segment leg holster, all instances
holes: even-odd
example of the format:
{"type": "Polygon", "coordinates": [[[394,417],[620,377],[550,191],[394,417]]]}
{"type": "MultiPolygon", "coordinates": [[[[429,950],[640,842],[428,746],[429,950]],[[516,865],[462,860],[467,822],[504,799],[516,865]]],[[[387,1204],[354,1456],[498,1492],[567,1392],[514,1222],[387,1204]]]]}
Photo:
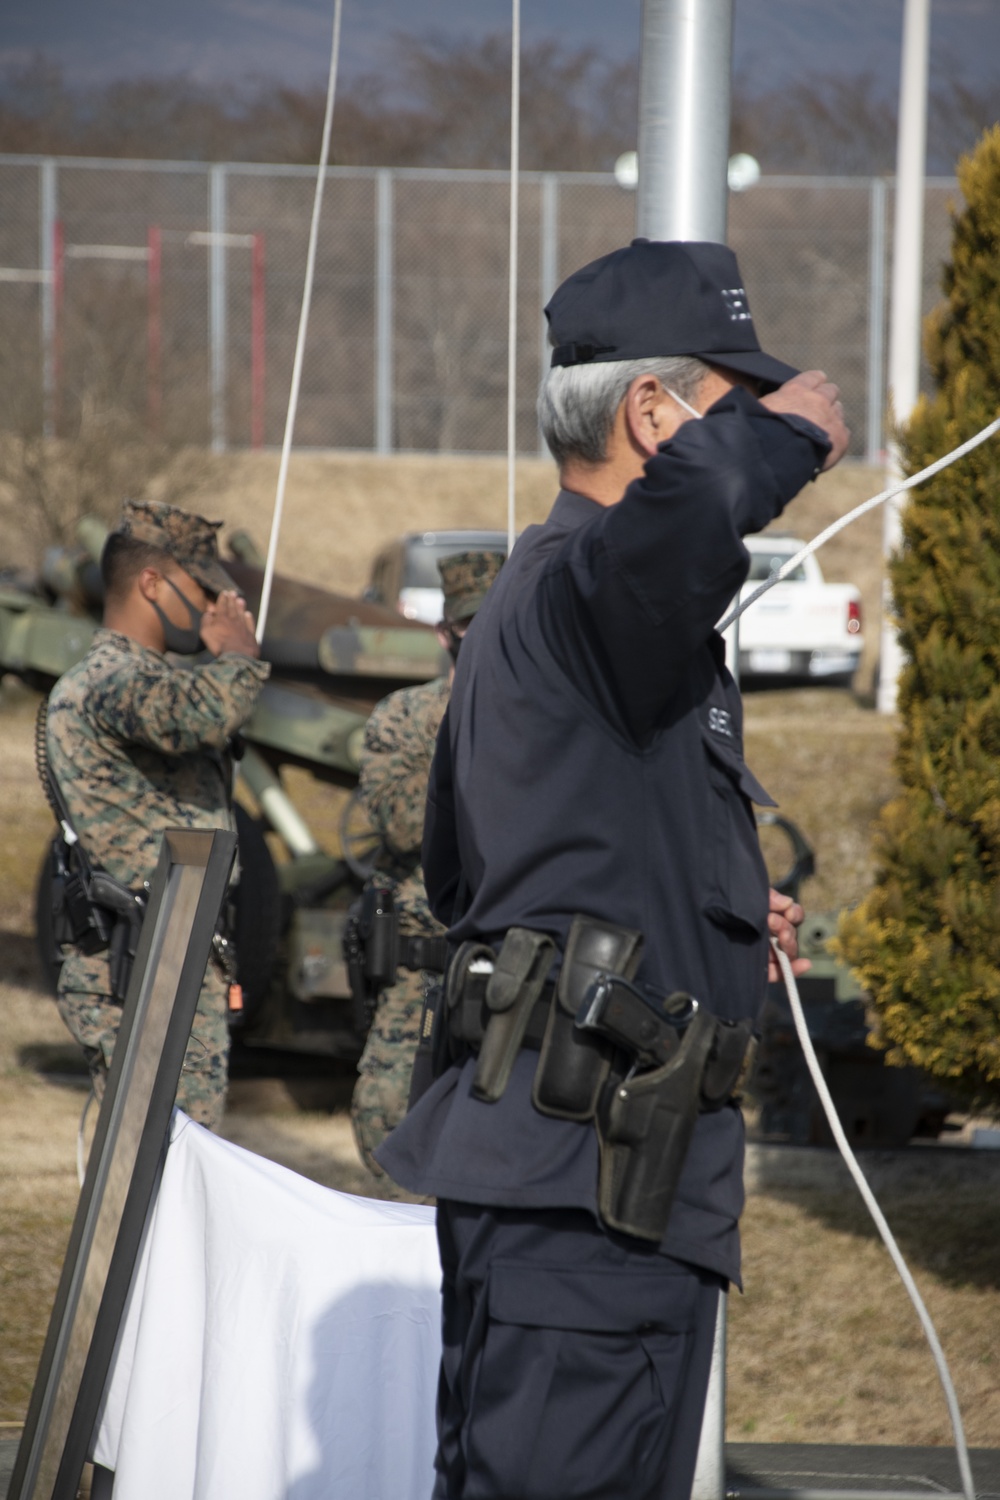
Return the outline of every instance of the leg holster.
{"type": "Polygon", "coordinates": [[[567,940],[562,968],[552,1000],[533,1086],[533,1104],[543,1114],[582,1122],[593,1119],[601,1091],[608,1077],[615,1050],[608,1041],[575,1028],[574,1021],[587,992],[599,974],[617,974],[631,979],[638,967],[643,947],[641,933],[578,915],[573,918],[567,940]]]}

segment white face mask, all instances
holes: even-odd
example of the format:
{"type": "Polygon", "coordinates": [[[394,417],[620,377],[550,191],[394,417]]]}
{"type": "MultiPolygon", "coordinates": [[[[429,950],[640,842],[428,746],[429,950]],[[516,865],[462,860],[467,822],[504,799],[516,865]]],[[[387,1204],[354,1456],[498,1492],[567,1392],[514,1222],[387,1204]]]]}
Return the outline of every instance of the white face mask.
{"type": "Polygon", "coordinates": [[[700,420],[704,415],[692,406],[669,387],[664,386],[663,388],[670,397],[693,418],[700,420]]]}

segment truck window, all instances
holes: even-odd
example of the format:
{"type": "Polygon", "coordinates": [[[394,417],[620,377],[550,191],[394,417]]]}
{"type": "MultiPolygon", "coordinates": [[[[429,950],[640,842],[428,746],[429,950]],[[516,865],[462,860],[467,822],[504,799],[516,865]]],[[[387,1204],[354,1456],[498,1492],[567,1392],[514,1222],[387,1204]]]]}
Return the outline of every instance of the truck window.
{"type": "MultiPolygon", "coordinates": [[[[774,553],[750,552],[750,570],[747,581],[754,583],[762,582],[777,572],[794,553],[774,553]]],[[[805,565],[801,564],[783,581],[798,582],[806,581],[805,565]]]]}

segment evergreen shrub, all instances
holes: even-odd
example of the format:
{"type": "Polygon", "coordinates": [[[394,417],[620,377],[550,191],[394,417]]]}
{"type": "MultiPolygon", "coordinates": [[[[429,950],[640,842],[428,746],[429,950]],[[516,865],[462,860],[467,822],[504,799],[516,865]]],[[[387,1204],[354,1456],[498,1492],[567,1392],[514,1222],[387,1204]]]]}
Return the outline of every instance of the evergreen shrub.
{"type": "MultiPolygon", "coordinates": [[[[873,998],[879,1020],[874,1042],[888,1048],[889,1062],[915,1064],[985,1108],[1000,1109],[1000,437],[993,438],[912,492],[903,513],[903,546],[891,565],[894,602],[907,661],[898,691],[901,728],[895,762],[903,790],[881,813],[876,832],[877,871],[874,889],[841,922],[838,948],[873,998]]],[[[905,472],[913,474],[982,429],[1000,413],[1000,124],[988,131],[957,169],[965,206],[953,216],[952,258],[943,277],[944,301],[927,320],[924,343],[938,389],[933,399],[921,399],[900,438],[905,472]]]]}

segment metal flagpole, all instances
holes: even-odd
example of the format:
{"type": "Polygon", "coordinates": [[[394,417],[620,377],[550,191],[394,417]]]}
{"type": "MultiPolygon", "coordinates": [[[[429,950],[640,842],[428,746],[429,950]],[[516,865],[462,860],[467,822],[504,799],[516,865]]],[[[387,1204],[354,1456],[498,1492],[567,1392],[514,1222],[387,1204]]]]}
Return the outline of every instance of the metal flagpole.
{"type": "Polygon", "coordinates": [[[651,239],[726,242],[733,0],[644,0],[642,15],[638,149],[637,234],[651,239]]]}
{"type": "Polygon", "coordinates": [[[513,550],[516,533],[516,500],[515,481],[516,459],[516,363],[517,341],[518,236],[519,140],[520,50],[520,0],[512,0],[511,128],[510,145],[509,278],[507,404],[507,516],[508,554],[513,550]]]}
{"type": "MultiPolygon", "coordinates": [[[[903,29],[898,127],[889,347],[889,380],[895,424],[906,423],[918,397],[921,329],[924,193],[926,150],[926,109],[930,16],[930,0],[906,0],[903,29]]],[[[883,547],[885,566],[877,707],[883,714],[895,712],[898,680],[904,660],[891,611],[891,595],[887,564],[902,541],[902,500],[896,499],[888,503],[884,512],[883,547]]],[[[903,478],[898,444],[893,436],[888,444],[887,487],[903,478]]]]}
{"type": "MultiPolygon", "coordinates": [[[[727,227],[733,0],[643,0],[641,43],[636,234],[657,240],[686,240],[725,243],[727,227]]],[[[692,1494],[693,1500],[720,1500],[725,1492],[724,1455],[725,1396],[726,1297],[720,1296],[711,1372],[692,1494]]],[[[738,635],[730,643],[731,669],[738,675],[738,635]]]]}

